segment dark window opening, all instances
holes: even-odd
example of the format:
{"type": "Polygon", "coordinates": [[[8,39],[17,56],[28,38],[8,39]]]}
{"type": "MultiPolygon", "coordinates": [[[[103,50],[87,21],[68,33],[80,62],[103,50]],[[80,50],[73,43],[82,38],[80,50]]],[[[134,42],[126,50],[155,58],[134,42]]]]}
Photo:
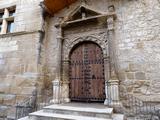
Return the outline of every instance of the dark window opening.
{"type": "Polygon", "coordinates": [[[8,33],[12,33],[14,28],[14,21],[8,21],[7,32],[8,33]]]}
{"type": "Polygon", "coordinates": [[[0,18],[3,18],[4,13],[0,13],[0,18]]]}
{"type": "Polygon", "coordinates": [[[9,16],[12,17],[10,16],[15,16],[15,10],[11,10],[13,11],[9,11],[9,16]]]}
{"type": "Polygon", "coordinates": [[[0,23],[0,33],[2,29],[2,23],[0,23]]]}

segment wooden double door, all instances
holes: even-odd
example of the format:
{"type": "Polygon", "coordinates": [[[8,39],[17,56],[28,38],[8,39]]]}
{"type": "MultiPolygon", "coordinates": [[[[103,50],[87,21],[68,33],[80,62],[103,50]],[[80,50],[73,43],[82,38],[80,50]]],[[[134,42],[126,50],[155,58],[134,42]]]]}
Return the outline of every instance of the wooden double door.
{"type": "Polygon", "coordinates": [[[101,49],[97,44],[90,42],[85,42],[79,45],[73,50],[72,51],[70,55],[70,69],[69,73],[70,81],[70,99],[73,101],[83,101],[90,102],[94,101],[99,102],[103,102],[105,99],[105,87],[104,68],[104,63],[103,54],[101,49]]]}

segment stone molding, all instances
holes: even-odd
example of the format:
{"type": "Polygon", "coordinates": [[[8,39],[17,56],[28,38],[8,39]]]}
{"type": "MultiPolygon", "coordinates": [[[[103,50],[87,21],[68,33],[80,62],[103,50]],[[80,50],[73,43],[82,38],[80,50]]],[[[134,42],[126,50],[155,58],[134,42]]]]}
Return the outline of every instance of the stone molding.
{"type": "Polygon", "coordinates": [[[99,39],[96,37],[95,38],[96,34],[95,36],[86,36],[80,37],[74,40],[71,40],[68,45],[67,43],[65,46],[65,51],[64,49],[65,55],[65,59],[69,60],[69,55],[72,50],[73,47],[82,42],[89,41],[93,42],[97,44],[102,48],[103,54],[107,56],[106,53],[107,46],[106,48],[107,44],[107,40],[103,40],[103,41],[99,39]]]}
{"type": "Polygon", "coordinates": [[[32,34],[41,32],[41,30],[37,30],[33,31],[26,31],[16,32],[3,34],[0,34],[0,38],[3,38],[16,36],[28,34],[32,34]]]}

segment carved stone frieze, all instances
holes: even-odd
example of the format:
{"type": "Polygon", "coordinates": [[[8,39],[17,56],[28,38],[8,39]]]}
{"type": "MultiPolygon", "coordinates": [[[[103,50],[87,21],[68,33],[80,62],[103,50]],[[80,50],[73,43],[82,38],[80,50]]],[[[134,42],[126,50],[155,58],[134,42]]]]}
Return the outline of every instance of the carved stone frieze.
{"type": "Polygon", "coordinates": [[[85,27],[84,29],[84,26],[79,26],[78,29],[73,27],[73,28],[65,30],[64,32],[64,36],[76,34],[83,33],[81,34],[86,33],[91,33],[95,32],[104,31],[107,29],[106,26],[107,25],[96,25],[98,26],[92,25],[94,26],[85,27]]]}

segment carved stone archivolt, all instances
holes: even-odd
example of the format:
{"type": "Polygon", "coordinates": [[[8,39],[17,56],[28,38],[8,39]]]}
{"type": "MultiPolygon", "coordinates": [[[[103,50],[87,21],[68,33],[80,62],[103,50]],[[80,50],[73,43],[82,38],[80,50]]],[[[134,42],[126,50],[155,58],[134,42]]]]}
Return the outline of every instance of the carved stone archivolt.
{"type": "Polygon", "coordinates": [[[65,46],[64,51],[65,59],[68,60],[69,60],[69,54],[73,47],[82,42],[89,41],[93,42],[99,45],[102,49],[104,55],[107,55],[106,50],[107,52],[106,48],[107,50],[107,40],[103,39],[103,40],[96,38],[98,37],[92,36],[82,36],[84,37],[80,37],[74,40],[69,40],[71,41],[66,42],[67,44],[63,46],[65,46]]]}

